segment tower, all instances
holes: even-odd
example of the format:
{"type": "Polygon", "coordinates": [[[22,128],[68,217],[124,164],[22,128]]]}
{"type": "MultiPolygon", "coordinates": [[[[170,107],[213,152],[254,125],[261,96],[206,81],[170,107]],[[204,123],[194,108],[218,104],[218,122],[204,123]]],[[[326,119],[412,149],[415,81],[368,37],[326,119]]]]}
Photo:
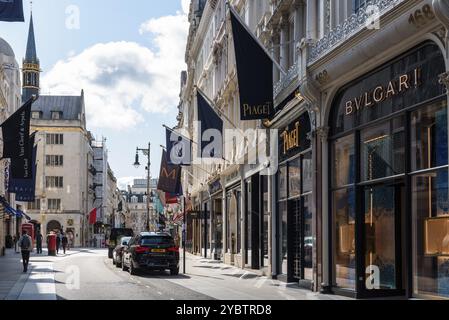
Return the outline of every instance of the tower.
{"type": "Polygon", "coordinates": [[[37,57],[35,38],[34,32],[33,17],[31,12],[30,23],[28,37],[25,60],[24,58],[23,62],[23,66],[22,71],[23,77],[22,98],[23,102],[28,100],[34,95],[38,96],[40,89],[40,63],[37,57]]]}

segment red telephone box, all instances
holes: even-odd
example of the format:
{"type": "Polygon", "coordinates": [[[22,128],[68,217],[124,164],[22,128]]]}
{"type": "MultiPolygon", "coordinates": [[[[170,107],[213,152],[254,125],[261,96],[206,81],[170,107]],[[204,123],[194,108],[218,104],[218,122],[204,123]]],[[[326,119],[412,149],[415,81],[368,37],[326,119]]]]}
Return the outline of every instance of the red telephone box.
{"type": "Polygon", "coordinates": [[[31,237],[32,241],[32,248],[34,249],[35,238],[34,229],[34,225],[29,223],[25,223],[21,225],[22,234],[24,230],[26,230],[28,235],[31,237]]]}

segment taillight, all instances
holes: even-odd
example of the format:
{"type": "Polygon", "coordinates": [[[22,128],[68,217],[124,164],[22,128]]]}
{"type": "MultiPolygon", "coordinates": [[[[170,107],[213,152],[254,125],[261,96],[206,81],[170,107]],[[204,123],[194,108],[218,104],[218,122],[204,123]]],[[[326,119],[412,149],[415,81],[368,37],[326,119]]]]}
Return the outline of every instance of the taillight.
{"type": "Polygon", "coordinates": [[[166,249],[170,252],[178,252],[179,254],[179,248],[177,247],[173,247],[168,249],[166,249]]]}
{"type": "Polygon", "coordinates": [[[135,252],[139,254],[144,253],[148,252],[147,251],[147,248],[139,246],[136,246],[135,251],[135,252]]]}

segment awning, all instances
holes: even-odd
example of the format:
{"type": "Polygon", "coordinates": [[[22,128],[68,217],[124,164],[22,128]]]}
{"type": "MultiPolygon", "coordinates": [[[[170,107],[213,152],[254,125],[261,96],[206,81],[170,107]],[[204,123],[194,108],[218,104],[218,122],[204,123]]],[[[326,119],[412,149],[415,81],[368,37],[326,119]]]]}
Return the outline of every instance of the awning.
{"type": "Polygon", "coordinates": [[[22,211],[20,210],[16,210],[13,208],[11,206],[8,202],[4,197],[0,196],[0,204],[3,205],[5,211],[8,215],[13,216],[20,218],[26,217],[25,218],[28,220],[32,220],[29,216],[22,211]]]}

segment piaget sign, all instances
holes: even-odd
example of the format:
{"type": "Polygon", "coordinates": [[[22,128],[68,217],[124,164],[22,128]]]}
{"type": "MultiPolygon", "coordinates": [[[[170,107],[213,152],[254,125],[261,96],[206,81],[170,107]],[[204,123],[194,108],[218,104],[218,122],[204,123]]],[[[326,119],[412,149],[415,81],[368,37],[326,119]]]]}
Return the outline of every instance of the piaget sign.
{"type": "Polygon", "coordinates": [[[281,161],[288,159],[288,158],[308,149],[311,145],[308,135],[311,130],[311,126],[310,119],[307,112],[306,112],[282,130],[280,130],[279,143],[279,147],[280,157],[281,161]]]}
{"type": "Polygon", "coordinates": [[[345,102],[345,112],[347,116],[360,111],[365,108],[369,108],[408,91],[413,88],[418,88],[421,83],[421,69],[416,67],[412,72],[400,75],[397,79],[392,79],[387,83],[377,86],[371,90],[364,92],[359,96],[345,102]]]}

